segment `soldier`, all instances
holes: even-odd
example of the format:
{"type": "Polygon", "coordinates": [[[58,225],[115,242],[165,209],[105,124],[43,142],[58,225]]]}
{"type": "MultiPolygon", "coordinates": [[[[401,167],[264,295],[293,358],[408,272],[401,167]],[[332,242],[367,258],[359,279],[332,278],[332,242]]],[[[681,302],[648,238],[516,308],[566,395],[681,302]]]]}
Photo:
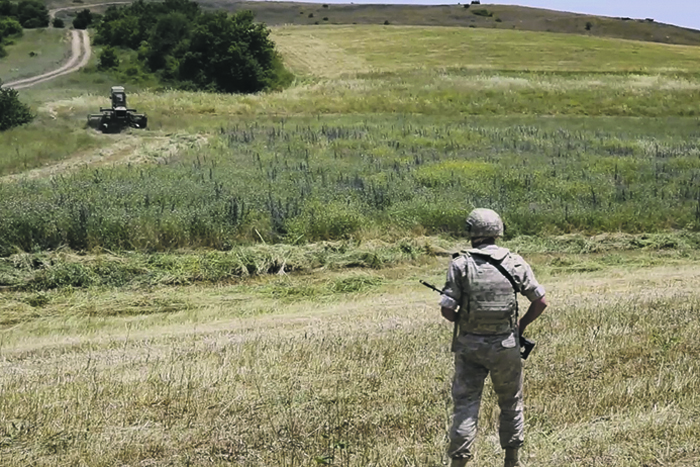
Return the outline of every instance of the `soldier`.
{"type": "Polygon", "coordinates": [[[443,317],[457,326],[453,348],[455,355],[455,371],[452,389],[454,409],[448,452],[452,467],[464,467],[473,456],[473,445],[476,437],[478,417],[484,381],[489,373],[497,396],[500,410],[499,430],[501,447],[505,450],[505,467],[519,467],[518,452],[524,441],[523,378],[519,339],[528,325],[538,318],[547,306],[544,288],[538,284],[530,267],[520,256],[496,245],[496,238],[503,236],[503,222],[497,213],[489,209],[475,209],[468,216],[466,222],[473,248],[453,256],[440,303],[443,317]],[[517,292],[523,294],[531,303],[527,312],[518,324],[517,292]]]}

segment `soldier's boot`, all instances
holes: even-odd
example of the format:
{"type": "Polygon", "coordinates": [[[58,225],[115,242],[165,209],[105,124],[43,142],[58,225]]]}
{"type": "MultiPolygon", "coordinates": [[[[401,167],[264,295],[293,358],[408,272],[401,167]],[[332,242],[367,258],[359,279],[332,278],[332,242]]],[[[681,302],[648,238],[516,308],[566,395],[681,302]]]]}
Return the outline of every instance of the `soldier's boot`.
{"type": "Polygon", "coordinates": [[[450,467],[466,467],[470,459],[468,458],[452,458],[451,462],[450,467]]]}
{"type": "Polygon", "coordinates": [[[505,456],[504,467],[520,467],[521,463],[520,465],[518,455],[519,448],[505,448],[505,456]]]}

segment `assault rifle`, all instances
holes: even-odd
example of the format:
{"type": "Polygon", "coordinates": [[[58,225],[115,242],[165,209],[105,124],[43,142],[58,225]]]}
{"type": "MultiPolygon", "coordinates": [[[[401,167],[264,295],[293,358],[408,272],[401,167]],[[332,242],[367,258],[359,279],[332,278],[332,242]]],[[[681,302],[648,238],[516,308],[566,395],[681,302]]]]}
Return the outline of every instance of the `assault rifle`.
{"type": "MultiPolygon", "coordinates": [[[[519,340],[521,355],[522,360],[526,360],[534,348],[536,344],[534,341],[528,339],[521,335],[520,336],[519,340]]],[[[441,294],[444,292],[433,285],[422,280],[418,280],[421,284],[441,294]]],[[[454,343],[457,337],[458,325],[457,326],[458,318],[455,322],[455,325],[453,339],[453,351],[454,349],[454,343]]]]}

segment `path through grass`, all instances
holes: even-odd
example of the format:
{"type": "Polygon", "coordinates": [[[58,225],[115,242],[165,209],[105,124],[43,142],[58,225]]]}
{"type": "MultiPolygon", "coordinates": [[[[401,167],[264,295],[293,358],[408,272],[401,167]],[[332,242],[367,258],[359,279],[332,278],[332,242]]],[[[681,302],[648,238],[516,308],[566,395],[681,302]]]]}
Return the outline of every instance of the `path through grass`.
{"type": "Polygon", "coordinates": [[[0,77],[5,83],[37,75],[59,68],[63,62],[67,60],[71,53],[70,32],[63,29],[46,28],[48,29],[25,29],[22,37],[13,39],[14,45],[5,46],[8,56],[0,60],[0,77]]]}

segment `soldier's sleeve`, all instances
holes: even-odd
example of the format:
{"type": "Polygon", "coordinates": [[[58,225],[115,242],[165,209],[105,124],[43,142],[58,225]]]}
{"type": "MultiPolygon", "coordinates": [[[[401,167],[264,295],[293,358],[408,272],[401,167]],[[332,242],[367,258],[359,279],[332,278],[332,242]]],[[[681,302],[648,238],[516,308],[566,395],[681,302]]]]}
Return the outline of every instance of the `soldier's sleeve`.
{"type": "Polygon", "coordinates": [[[460,301],[462,294],[461,286],[462,270],[458,265],[456,260],[452,260],[448,269],[446,281],[440,301],[440,306],[453,310],[456,310],[459,306],[460,301]]]}
{"type": "Polygon", "coordinates": [[[517,257],[516,266],[517,275],[519,276],[521,285],[521,293],[531,302],[542,298],[545,294],[545,290],[543,286],[538,283],[529,264],[520,257],[517,257]]]}

